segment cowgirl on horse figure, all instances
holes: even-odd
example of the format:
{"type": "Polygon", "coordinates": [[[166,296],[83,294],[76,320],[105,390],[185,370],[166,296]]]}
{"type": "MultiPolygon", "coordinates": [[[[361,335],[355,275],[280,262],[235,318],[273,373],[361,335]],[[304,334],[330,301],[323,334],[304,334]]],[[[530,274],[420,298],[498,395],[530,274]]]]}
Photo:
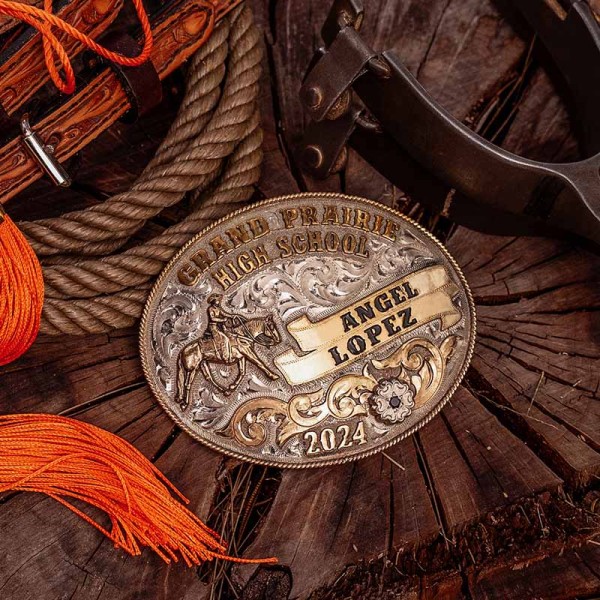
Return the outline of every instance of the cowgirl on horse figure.
{"type": "Polygon", "coordinates": [[[257,355],[254,348],[258,344],[269,348],[282,341],[275,325],[272,315],[262,318],[249,319],[230,313],[221,307],[222,295],[213,293],[208,299],[207,317],[208,321],[204,335],[199,339],[185,346],[179,354],[178,365],[177,400],[183,411],[188,407],[190,391],[199,367],[206,380],[222,392],[228,394],[235,390],[246,371],[246,360],[250,361],[273,381],[280,377],[257,355]],[[230,385],[224,385],[216,381],[210,369],[210,364],[236,365],[239,371],[235,379],[230,385]]]}

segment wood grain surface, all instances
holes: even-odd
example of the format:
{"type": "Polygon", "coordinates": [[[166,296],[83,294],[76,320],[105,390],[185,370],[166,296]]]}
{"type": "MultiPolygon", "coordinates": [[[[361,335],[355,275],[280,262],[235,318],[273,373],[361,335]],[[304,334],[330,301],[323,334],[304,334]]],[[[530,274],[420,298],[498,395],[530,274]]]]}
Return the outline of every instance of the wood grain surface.
{"type": "MultiPolygon", "coordinates": [[[[267,568],[210,564],[197,570],[163,563],[150,552],[131,559],[55,501],[32,494],[9,494],[0,499],[0,599],[242,599],[246,600],[331,599],[583,599],[600,597],[600,420],[598,399],[600,395],[600,257],[572,243],[552,239],[495,237],[456,227],[419,206],[401,190],[393,187],[352,152],[344,172],[325,181],[307,179],[294,160],[294,148],[306,121],[296,95],[330,3],[321,0],[254,0],[251,4],[264,35],[265,59],[262,92],[265,161],[255,199],[307,190],[336,190],[370,197],[409,213],[441,236],[465,272],[478,305],[478,341],[471,369],[459,391],[444,411],[417,434],[379,455],[349,465],[303,472],[285,471],[242,464],[214,453],[179,431],[155,402],[141,372],[135,329],[82,338],[40,338],[25,357],[0,371],[0,411],[5,412],[50,412],[73,416],[113,431],[136,445],[191,498],[191,508],[230,539],[232,551],[248,556],[277,555],[281,564],[267,568]]],[[[544,53],[532,42],[532,34],[505,0],[365,0],[367,12],[363,32],[375,48],[393,48],[430,93],[457,117],[509,149],[537,159],[566,160],[579,156],[564,88],[544,53]]],[[[76,190],[59,193],[40,183],[11,202],[16,215],[31,218],[101,201],[104,195],[127,186],[144,165],[172,120],[180,93],[181,77],[170,77],[166,104],[141,123],[110,130],[76,161],[76,190]]],[[[150,232],[159,230],[179,216],[170,210],[152,223],[150,232]]]]}

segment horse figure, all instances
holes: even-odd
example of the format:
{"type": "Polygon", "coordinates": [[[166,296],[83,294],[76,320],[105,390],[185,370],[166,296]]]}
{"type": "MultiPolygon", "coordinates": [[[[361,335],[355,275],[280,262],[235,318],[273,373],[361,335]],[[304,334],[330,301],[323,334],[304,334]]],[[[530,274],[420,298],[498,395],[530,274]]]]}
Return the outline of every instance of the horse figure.
{"type": "Polygon", "coordinates": [[[188,344],[179,352],[178,363],[177,401],[183,411],[189,406],[189,395],[196,375],[199,368],[207,380],[224,393],[228,394],[234,391],[239,384],[246,370],[246,361],[254,364],[272,380],[276,380],[280,377],[257,355],[254,349],[256,344],[268,347],[274,346],[280,342],[281,338],[271,315],[264,318],[244,319],[233,317],[231,326],[223,332],[228,337],[229,345],[225,354],[222,348],[213,337],[206,336],[188,344]],[[225,386],[216,381],[210,369],[211,364],[223,364],[229,366],[237,366],[238,374],[235,380],[229,385],[225,386]]]}

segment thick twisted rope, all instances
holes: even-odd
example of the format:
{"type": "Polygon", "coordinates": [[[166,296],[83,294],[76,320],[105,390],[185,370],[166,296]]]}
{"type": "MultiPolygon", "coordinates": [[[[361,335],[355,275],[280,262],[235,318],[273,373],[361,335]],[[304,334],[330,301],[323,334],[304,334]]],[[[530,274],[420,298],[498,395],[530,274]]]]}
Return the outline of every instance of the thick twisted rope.
{"type": "MultiPolygon", "coordinates": [[[[129,191],[114,196],[102,203],[89,209],[67,213],[61,217],[20,224],[39,257],[68,253],[99,255],[114,251],[121,246],[150,219],[166,207],[176,204],[189,192],[200,187],[205,189],[215,180],[222,168],[224,159],[232,153],[244,125],[254,112],[255,90],[260,70],[261,51],[249,8],[243,8],[232,13],[229,39],[230,57],[228,84],[224,89],[218,104],[203,130],[190,141],[182,131],[191,120],[206,114],[214,95],[216,75],[213,71],[207,81],[198,76],[190,82],[191,94],[200,94],[201,102],[197,104],[191,100],[181,109],[183,114],[174,125],[155,157],[129,191]]],[[[200,52],[215,61],[221,26],[200,52]]],[[[196,63],[195,73],[202,70],[203,65],[196,63]]]]}
{"type": "MultiPolygon", "coordinates": [[[[161,248],[160,243],[164,240],[165,258],[145,263],[157,273],[177,250],[199,231],[217,219],[238,208],[252,195],[256,183],[260,174],[262,133],[256,117],[255,126],[236,149],[217,188],[196,211],[181,222],[168,229],[158,239],[157,248],[161,248]]],[[[112,329],[132,326],[140,317],[152,283],[140,278],[141,283],[114,293],[101,295],[91,298],[65,300],[52,298],[46,299],[42,316],[41,332],[49,334],[72,334],[101,333],[112,329]]]]}
{"type": "Polygon", "coordinates": [[[188,77],[186,94],[178,115],[159,150],[130,191],[116,196],[91,209],[71,213],[60,218],[25,224],[24,231],[42,236],[41,246],[51,258],[44,270],[48,296],[44,308],[41,331],[50,334],[73,334],[96,333],[131,325],[139,318],[153,279],[180,247],[201,229],[245,202],[252,194],[260,172],[262,135],[259,124],[257,102],[261,55],[260,40],[248,8],[242,6],[216,28],[214,35],[193,59],[188,77]],[[153,216],[184,198],[189,193],[196,209],[179,223],[165,230],[161,235],[119,254],[73,262],[73,258],[53,256],[56,252],[73,251],[86,242],[86,234],[102,232],[94,238],[92,253],[113,251],[121,246],[153,216]],[[89,225],[101,223],[106,229],[89,225]]]}
{"type": "MultiPolygon", "coordinates": [[[[169,228],[161,235],[142,245],[129,249],[122,253],[97,260],[89,260],[73,265],[58,265],[46,268],[44,272],[46,284],[46,298],[88,298],[107,293],[112,293],[147,282],[156,276],[179,248],[204,226],[197,219],[190,221],[191,215],[184,222],[169,228]],[[186,227],[184,232],[182,225],[186,227]]],[[[215,193],[202,204],[201,209],[213,207],[217,205],[220,216],[230,211],[236,197],[224,197],[215,193]],[[221,200],[218,205],[217,197],[221,200]]],[[[258,113],[249,123],[249,128],[253,131],[258,130],[258,113]]],[[[217,189],[221,189],[222,181],[217,189]]],[[[229,174],[226,170],[225,177],[229,174]]]]}

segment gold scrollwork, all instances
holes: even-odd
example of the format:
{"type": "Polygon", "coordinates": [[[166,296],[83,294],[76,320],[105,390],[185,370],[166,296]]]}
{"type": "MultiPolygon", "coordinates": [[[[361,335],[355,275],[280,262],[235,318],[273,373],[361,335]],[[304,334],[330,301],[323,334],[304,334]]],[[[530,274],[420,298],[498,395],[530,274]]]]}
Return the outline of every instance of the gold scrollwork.
{"type": "Polygon", "coordinates": [[[266,441],[268,433],[266,425],[269,421],[276,424],[279,421],[285,420],[286,416],[285,403],[279,399],[266,397],[260,397],[252,400],[246,403],[237,410],[231,420],[229,425],[223,433],[229,437],[235,437],[237,441],[246,446],[260,446],[266,441]]]}
{"type": "MultiPolygon", "coordinates": [[[[378,382],[365,365],[362,375],[345,375],[334,381],[323,396],[322,390],[294,395],[289,402],[271,397],[260,397],[248,401],[237,409],[224,433],[246,446],[259,446],[267,440],[269,424],[275,429],[277,444],[282,445],[292,437],[314,427],[329,417],[347,419],[368,414],[370,397],[378,382]]],[[[457,336],[448,336],[439,347],[427,340],[418,338],[410,340],[383,360],[371,360],[370,364],[377,370],[398,370],[393,376],[399,380],[411,384],[415,391],[415,408],[423,405],[434,396],[441,384],[446,364],[455,348],[457,336]]]]}
{"type": "Polygon", "coordinates": [[[298,394],[292,397],[289,402],[270,397],[259,397],[245,403],[234,413],[226,433],[234,436],[240,443],[250,446],[259,446],[267,440],[267,423],[271,422],[277,426],[277,442],[282,445],[293,436],[314,427],[330,416],[340,419],[346,419],[367,414],[367,399],[377,382],[365,370],[363,375],[347,375],[340,378],[330,385],[323,401],[323,393],[320,389],[312,393],[298,394]]]}

